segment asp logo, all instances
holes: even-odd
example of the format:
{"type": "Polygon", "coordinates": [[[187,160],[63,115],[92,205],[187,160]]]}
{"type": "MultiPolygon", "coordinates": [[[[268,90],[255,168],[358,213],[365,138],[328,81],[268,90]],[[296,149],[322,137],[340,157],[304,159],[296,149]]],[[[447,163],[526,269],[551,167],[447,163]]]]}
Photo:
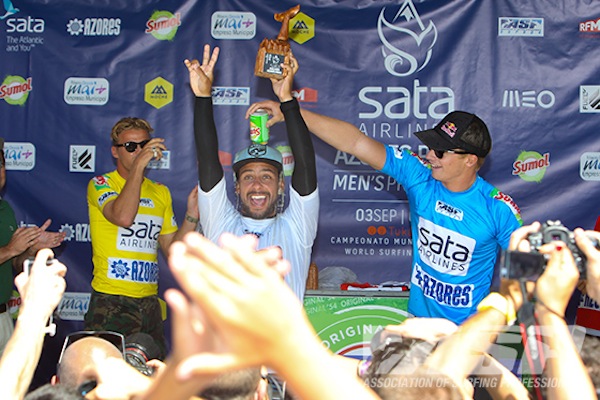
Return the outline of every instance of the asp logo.
{"type": "Polygon", "coordinates": [[[249,105],[250,95],[250,87],[213,87],[211,94],[213,101],[214,105],[249,105]]]}
{"type": "Polygon", "coordinates": [[[523,180],[529,182],[541,182],[545,174],[546,170],[550,165],[549,156],[550,158],[550,153],[546,153],[542,155],[540,153],[533,151],[522,151],[513,164],[512,176],[518,176],[523,180]]]}
{"type": "Polygon", "coordinates": [[[498,36],[510,36],[533,37],[544,37],[544,18],[532,18],[510,17],[500,17],[498,20],[498,36]]]}
{"type": "Polygon", "coordinates": [[[145,33],[150,34],[158,40],[173,40],[181,23],[181,13],[172,14],[170,11],[155,11],[146,23],[146,28],[145,33]]]}
{"type": "Polygon", "coordinates": [[[32,77],[25,78],[18,76],[13,76],[9,75],[4,80],[0,88],[0,99],[4,99],[9,104],[23,106],[27,100],[29,94],[32,90],[32,77]]]}

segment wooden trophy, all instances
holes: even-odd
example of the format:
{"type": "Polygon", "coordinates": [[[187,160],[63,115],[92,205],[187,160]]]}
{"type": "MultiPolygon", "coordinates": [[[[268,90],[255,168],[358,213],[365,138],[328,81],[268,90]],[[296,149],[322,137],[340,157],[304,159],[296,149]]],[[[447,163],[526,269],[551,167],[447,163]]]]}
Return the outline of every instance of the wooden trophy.
{"type": "Polygon", "coordinates": [[[285,77],[281,64],[289,62],[289,53],[292,51],[288,42],[288,37],[289,21],[300,11],[300,5],[297,5],[284,12],[280,13],[274,15],[274,19],[282,23],[281,29],[276,39],[269,39],[265,38],[260,44],[256,59],[255,70],[255,75],[260,77],[269,78],[281,79],[285,77]]]}

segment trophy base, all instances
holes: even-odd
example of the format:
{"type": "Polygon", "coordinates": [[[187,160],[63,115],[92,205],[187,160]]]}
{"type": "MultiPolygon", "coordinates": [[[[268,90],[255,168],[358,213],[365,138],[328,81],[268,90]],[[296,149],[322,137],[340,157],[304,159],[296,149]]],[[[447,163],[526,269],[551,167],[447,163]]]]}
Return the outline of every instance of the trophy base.
{"type": "Polygon", "coordinates": [[[285,77],[281,64],[284,63],[289,62],[289,55],[290,51],[289,43],[276,40],[265,40],[261,44],[256,57],[255,72],[256,76],[267,78],[282,79],[285,77]]]}

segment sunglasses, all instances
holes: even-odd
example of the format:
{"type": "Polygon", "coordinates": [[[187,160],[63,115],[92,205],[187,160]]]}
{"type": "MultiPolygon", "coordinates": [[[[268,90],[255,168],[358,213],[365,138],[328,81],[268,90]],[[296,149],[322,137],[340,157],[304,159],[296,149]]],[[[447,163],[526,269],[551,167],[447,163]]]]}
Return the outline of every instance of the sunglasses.
{"type": "Polygon", "coordinates": [[[58,363],[59,365],[61,363],[64,353],[67,347],[79,340],[88,337],[97,337],[105,340],[109,342],[115,346],[123,356],[125,359],[125,339],[123,335],[117,332],[109,331],[77,331],[66,336],[62,348],[59,358],[58,363]]]}
{"type": "Polygon", "coordinates": [[[376,370],[376,375],[385,375],[389,373],[402,363],[404,359],[408,356],[412,358],[421,356],[423,359],[434,350],[437,344],[432,344],[420,339],[403,337],[403,336],[392,334],[383,335],[383,330],[379,330],[373,337],[371,341],[371,351],[373,357],[363,372],[363,374],[367,372],[367,368],[376,370]],[[377,359],[377,362],[373,363],[373,358],[377,359]]]}
{"type": "Polygon", "coordinates": [[[468,154],[472,154],[472,153],[464,151],[447,150],[443,150],[429,149],[432,150],[438,159],[442,159],[445,153],[457,154],[462,155],[468,154]]]}
{"type": "Polygon", "coordinates": [[[132,153],[136,151],[137,147],[143,148],[150,140],[151,139],[147,139],[140,142],[135,142],[131,141],[120,144],[114,144],[115,147],[124,147],[127,152],[132,153]]]}

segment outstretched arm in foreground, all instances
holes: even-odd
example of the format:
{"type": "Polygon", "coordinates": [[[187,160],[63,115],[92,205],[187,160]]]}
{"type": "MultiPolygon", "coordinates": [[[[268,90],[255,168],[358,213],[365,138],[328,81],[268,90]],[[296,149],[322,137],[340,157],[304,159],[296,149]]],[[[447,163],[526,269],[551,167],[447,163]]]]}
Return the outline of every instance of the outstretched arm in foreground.
{"type": "Polygon", "coordinates": [[[67,269],[65,265],[56,260],[50,265],[46,266],[46,260],[54,256],[50,249],[42,249],[37,254],[29,276],[22,272],[14,279],[22,299],[22,303],[20,312],[13,335],[10,339],[0,362],[0,398],[7,399],[22,399],[26,393],[38,363],[46,331],[46,324],[50,316],[62,298],[66,285],[64,278],[67,269]]]}

